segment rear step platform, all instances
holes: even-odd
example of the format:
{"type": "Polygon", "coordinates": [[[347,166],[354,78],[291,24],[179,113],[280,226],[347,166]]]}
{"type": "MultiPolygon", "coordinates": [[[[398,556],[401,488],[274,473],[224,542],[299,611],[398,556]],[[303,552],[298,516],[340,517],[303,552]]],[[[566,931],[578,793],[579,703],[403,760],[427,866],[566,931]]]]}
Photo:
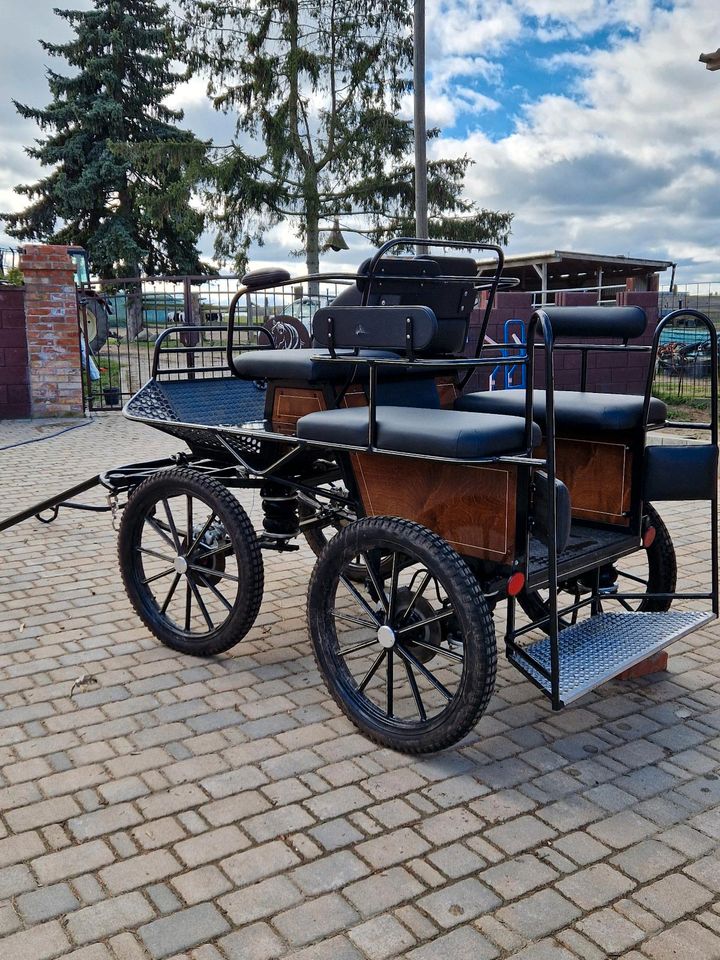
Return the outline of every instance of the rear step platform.
{"type": "MultiPolygon", "coordinates": [[[[560,631],[558,635],[559,665],[559,698],[562,706],[570,703],[670,644],[716,618],[712,612],[684,611],[671,611],[662,613],[602,613],[560,631]]],[[[550,638],[545,637],[521,648],[508,651],[508,659],[551,697],[552,693],[551,682],[533,664],[533,660],[550,674],[551,670],[550,638]]]]}

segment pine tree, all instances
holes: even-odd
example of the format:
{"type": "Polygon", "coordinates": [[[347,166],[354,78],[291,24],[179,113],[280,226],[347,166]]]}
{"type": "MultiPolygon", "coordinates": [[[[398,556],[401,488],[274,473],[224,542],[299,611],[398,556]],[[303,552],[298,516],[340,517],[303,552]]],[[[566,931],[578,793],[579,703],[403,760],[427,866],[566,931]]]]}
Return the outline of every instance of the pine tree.
{"type": "Polygon", "coordinates": [[[15,191],[29,198],[30,203],[22,212],[2,214],[10,234],[23,240],[79,244],[87,248],[94,271],[103,277],[164,273],[197,273],[202,269],[196,244],[204,224],[204,216],[190,205],[192,183],[188,173],[199,143],[192,134],[177,127],[183,115],[163,103],[185,76],[171,67],[179,52],[179,40],[166,5],[147,0],[94,0],[93,9],[80,11],[55,9],[56,14],[71,25],[74,35],[67,43],[40,42],[50,56],[63,59],[73,70],[69,74],[48,70],[48,82],[53,101],[43,110],[13,101],[20,115],[36,122],[45,135],[26,151],[51,171],[36,183],[19,185],[15,191]]]}
{"type": "MultiPolygon", "coordinates": [[[[363,214],[373,229],[375,240],[400,232],[414,234],[413,126],[399,116],[403,97],[411,90],[411,3],[404,0],[182,0],[192,34],[191,63],[210,74],[209,91],[216,109],[235,114],[237,142],[217,152],[209,196],[219,228],[216,250],[219,257],[238,254],[281,220],[293,217],[304,244],[308,273],[318,271],[321,221],[340,215],[363,214]]],[[[478,209],[462,197],[464,175],[470,161],[465,158],[432,161],[428,166],[431,236],[507,242],[512,215],[478,209]]]]}

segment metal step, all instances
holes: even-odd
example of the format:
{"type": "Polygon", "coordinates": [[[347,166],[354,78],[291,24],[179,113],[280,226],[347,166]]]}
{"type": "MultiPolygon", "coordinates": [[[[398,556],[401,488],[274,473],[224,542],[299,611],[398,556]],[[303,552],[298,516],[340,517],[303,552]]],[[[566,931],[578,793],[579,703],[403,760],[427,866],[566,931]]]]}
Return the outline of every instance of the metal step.
{"type": "MultiPolygon", "coordinates": [[[[694,631],[715,618],[712,612],[684,611],[671,611],[663,613],[603,613],[564,629],[558,635],[560,678],[559,693],[562,704],[566,705],[620,673],[659,651],[674,641],[694,631]]],[[[551,694],[551,683],[518,651],[510,651],[507,658],[531,677],[546,693],[551,694]]],[[[549,673],[551,664],[549,638],[545,637],[522,648],[549,673]]]]}

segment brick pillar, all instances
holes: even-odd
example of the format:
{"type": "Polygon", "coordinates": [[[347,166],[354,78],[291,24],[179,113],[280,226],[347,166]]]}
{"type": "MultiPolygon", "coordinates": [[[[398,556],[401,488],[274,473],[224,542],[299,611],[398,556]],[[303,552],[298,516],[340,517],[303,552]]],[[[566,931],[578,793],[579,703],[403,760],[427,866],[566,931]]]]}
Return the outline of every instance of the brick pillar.
{"type": "Polygon", "coordinates": [[[31,413],[34,417],[81,415],[83,411],[80,350],[76,292],[74,281],[74,267],[66,247],[57,245],[26,245],[22,252],[20,264],[25,280],[25,310],[30,373],[31,413]]]}
{"type": "Polygon", "coordinates": [[[0,286],[0,419],[22,418],[30,416],[30,401],[27,344],[25,331],[24,288],[0,286]]]}

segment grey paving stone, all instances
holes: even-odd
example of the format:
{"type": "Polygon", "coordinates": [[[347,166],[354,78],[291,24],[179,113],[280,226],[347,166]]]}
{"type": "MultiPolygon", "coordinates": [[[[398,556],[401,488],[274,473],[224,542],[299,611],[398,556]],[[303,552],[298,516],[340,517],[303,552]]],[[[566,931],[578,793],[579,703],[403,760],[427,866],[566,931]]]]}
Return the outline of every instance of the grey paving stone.
{"type": "Polygon", "coordinates": [[[415,898],[424,891],[424,886],[403,867],[395,867],[375,874],[368,878],[355,882],[344,889],[343,894],[353,905],[362,917],[368,917],[385,911],[407,900],[415,898]]]}
{"type": "Polygon", "coordinates": [[[440,926],[447,929],[462,923],[466,923],[480,915],[488,912],[501,905],[501,900],[487,887],[474,878],[466,878],[419,899],[415,904],[430,915],[433,920],[440,926]]]}
{"type": "Polygon", "coordinates": [[[282,841],[277,840],[266,844],[262,844],[221,861],[220,866],[237,887],[258,881],[274,874],[286,871],[300,863],[300,857],[282,841]]]}
{"type": "Polygon", "coordinates": [[[307,896],[313,896],[333,890],[341,889],[353,881],[368,875],[371,870],[350,851],[341,851],[299,867],[288,876],[307,896]]]}
{"type": "Polygon", "coordinates": [[[18,897],[16,902],[18,910],[27,924],[36,924],[75,910],[80,905],[78,900],[66,882],[42,888],[18,897]]]}
{"type": "Polygon", "coordinates": [[[558,872],[532,855],[522,855],[513,859],[502,862],[480,873],[479,878],[499,894],[503,900],[510,900],[515,899],[539,887],[551,884],[558,876],[558,872]]]}
{"type": "Polygon", "coordinates": [[[359,844],[355,847],[355,851],[373,867],[377,869],[383,869],[415,857],[419,857],[430,849],[430,843],[409,827],[399,829],[359,844]]]}
{"type": "Polygon", "coordinates": [[[557,882],[556,887],[562,894],[575,902],[584,910],[590,910],[604,905],[624,895],[636,886],[634,881],[626,877],[616,869],[605,863],[590,866],[557,882]]]}
{"type": "Polygon", "coordinates": [[[302,946],[317,940],[324,939],[351,926],[359,920],[358,914],[342,897],[333,893],[306,902],[274,917],[273,923],[283,937],[293,946],[302,946]]]}
{"type": "Polygon", "coordinates": [[[157,920],[140,928],[138,932],[147,949],[154,958],[166,957],[220,936],[229,931],[230,926],[213,904],[201,904],[157,920]]]}
{"type": "Polygon", "coordinates": [[[386,960],[386,958],[393,957],[406,951],[416,943],[415,937],[392,915],[385,914],[367,921],[355,927],[348,931],[348,938],[371,960],[386,960]]]}
{"type": "Polygon", "coordinates": [[[690,877],[717,894],[720,894],[720,853],[716,852],[699,860],[685,868],[684,871],[690,877]]]}
{"type": "Polygon", "coordinates": [[[363,960],[362,955],[354,945],[343,936],[335,936],[322,943],[318,943],[306,948],[287,954],[284,960],[363,960]]]}
{"type": "Polygon", "coordinates": [[[675,873],[667,876],[637,891],[633,898],[666,922],[672,922],[693,913],[713,899],[713,895],[702,886],[682,874],[675,873]]]}
{"type": "Polygon", "coordinates": [[[228,960],[274,960],[286,952],[287,947],[267,923],[261,922],[247,926],[220,939],[218,945],[228,960]]]}
{"type": "Polygon", "coordinates": [[[33,889],[36,887],[36,883],[28,867],[24,864],[16,864],[14,865],[0,869],[0,900],[8,899],[33,889]]]}
{"type": "Polygon", "coordinates": [[[576,960],[576,956],[550,939],[545,939],[529,945],[518,952],[512,954],[507,960],[576,960]]]}
{"type": "Polygon", "coordinates": [[[491,828],[485,832],[485,836],[488,841],[504,850],[509,854],[513,855],[546,843],[557,835],[555,830],[534,816],[525,815],[507,823],[491,828]]]}
{"type": "Polygon", "coordinates": [[[652,839],[644,841],[626,849],[612,858],[610,862],[615,865],[622,871],[642,883],[650,881],[661,875],[670,871],[685,861],[685,857],[679,852],[657,840],[652,839]]]}
{"type": "Polygon", "coordinates": [[[581,910],[553,889],[546,889],[533,894],[524,899],[502,908],[496,914],[498,919],[527,939],[538,940],[569,924],[581,915],[581,910]]]}
{"type": "Polygon", "coordinates": [[[643,945],[643,952],[653,960],[684,960],[690,949],[695,957],[705,960],[720,960],[720,938],[696,922],[688,920],[680,923],[660,933],[646,941],[643,945]]]}
{"type": "Polygon", "coordinates": [[[155,917],[155,912],[143,895],[137,892],[107,899],[79,910],[69,915],[67,919],[67,928],[74,940],[79,944],[84,944],[94,940],[101,940],[128,929],[148,922],[155,917]]]}
{"type": "Polygon", "coordinates": [[[430,943],[421,946],[407,954],[408,960],[469,960],[493,960],[500,955],[498,948],[474,929],[469,926],[453,930],[439,937],[430,943]]]}
{"type": "Polygon", "coordinates": [[[630,810],[626,810],[602,821],[589,826],[588,831],[603,843],[615,849],[623,849],[648,837],[656,832],[656,827],[649,821],[641,817],[630,810]]]}
{"type": "Polygon", "coordinates": [[[264,880],[224,896],[218,900],[218,904],[230,917],[234,924],[243,925],[274,914],[298,903],[303,899],[299,889],[285,877],[279,876],[264,880]]]}
{"type": "Polygon", "coordinates": [[[213,900],[232,889],[233,884],[218,868],[212,865],[206,865],[173,878],[171,882],[186,904],[191,905],[207,900],[213,900]]]}
{"type": "Polygon", "coordinates": [[[472,873],[476,873],[486,865],[486,861],[478,854],[461,843],[454,843],[448,846],[428,854],[427,859],[439,870],[452,879],[456,879],[472,873]]]}
{"type": "Polygon", "coordinates": [[[646,933],[612,909],[602,909],[584,918],[576,924],[578,929],[597,943],[608,956],[615,956],[630,949],[645,939],[646,933]]]}
{"type": "Polygon", "coordinates": [[[70,948],[70,943],[57,919],[53,921],[32,927],[28,930],[20,931],[3,938],[2,947],[4,960],[51,960],[67,953],[70,948]]]}

